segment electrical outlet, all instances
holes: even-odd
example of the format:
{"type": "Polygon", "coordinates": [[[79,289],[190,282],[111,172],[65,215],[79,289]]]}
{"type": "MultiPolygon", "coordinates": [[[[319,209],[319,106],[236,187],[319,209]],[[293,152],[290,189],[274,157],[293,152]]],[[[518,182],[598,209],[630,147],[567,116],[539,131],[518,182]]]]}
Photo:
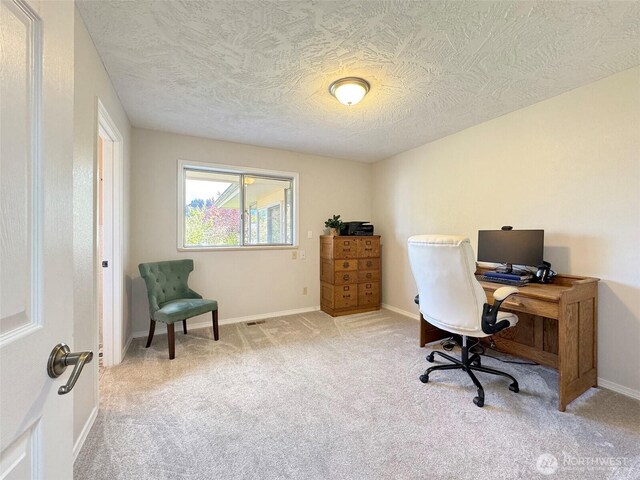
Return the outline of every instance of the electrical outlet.
{"type": "Polygon", "coordinates": [[[312,230],[308,230],[307,234],[307,238],[309,239],[313,238],[313,234],[312,230]]]}
{"type": "Polygon", "coordinates": [[[300,250],[299,252],[299,256],[300,260],[305,260],[306,258],[306,254],[305,250],[300,250]]]}
{"type": "Polygon", "coordinates": [[[308,293],[308,287],[303,287],[302,292],[303,295],[307,295],[308,293]]]}
{"type": "Polygon", "coordinates": [[[292,260],[296,260],[297,258],[297,250],[296,252],[295,250],[291,252],[291,256],[292,260]]]}

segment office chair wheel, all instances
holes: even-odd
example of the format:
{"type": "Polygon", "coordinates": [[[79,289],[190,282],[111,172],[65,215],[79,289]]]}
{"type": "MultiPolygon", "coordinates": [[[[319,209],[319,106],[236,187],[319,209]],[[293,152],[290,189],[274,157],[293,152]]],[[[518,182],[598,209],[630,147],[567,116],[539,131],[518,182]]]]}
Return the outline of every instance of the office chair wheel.
{"type": "Polygon", "coordinates": [[[518,393],[519,391],[519,387],[516,381],[513,383],[509,385],[509,390],[515,393],[518,393]]]}
{"type": "Polygon", "coordinates": [[[419,377],[419,378],[422,383],[428,383],[429,377],[427,374],[424,374],[419,377]]]}
{"type": "Polygon", "coordinates": [[[434,361],[434,354],[433,352],[429,354],[426,358],[426,359],[429,363],[433,363],[434,361]]]}
{"type": "Polygon", "coordinates": [[[481,362],[480,359],[475,359],[477,360],[474,360],[471,364],[474,366],[481,366],[481,362]]]}
{"type": "Polygon", "coordinates": [[[483,407],[484,405],[484,399],[483,397],[476,396],[473,400],[474,404],[478,406],[479,407],[483,407]]]}

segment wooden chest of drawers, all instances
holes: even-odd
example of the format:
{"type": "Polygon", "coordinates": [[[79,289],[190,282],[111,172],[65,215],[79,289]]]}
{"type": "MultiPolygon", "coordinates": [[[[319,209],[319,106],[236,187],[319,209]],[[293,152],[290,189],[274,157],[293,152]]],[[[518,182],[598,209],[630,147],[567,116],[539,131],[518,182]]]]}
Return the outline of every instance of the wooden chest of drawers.
{"type": "Polygon", "coordinates": [[[381,285],[380,262],[380,236],[320,236],[320,243],[321,310],[332,316],[337,316],[377,310],[380,308],[381,285]]]}

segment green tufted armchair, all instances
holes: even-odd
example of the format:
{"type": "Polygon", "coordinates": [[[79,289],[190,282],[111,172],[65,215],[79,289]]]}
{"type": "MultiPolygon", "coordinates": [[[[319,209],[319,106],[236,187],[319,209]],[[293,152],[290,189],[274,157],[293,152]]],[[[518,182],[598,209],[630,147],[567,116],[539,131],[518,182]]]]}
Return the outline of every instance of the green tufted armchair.
{"type": "Polygon", "coordinates": [[[156,320],[167,324],[169,355],[170,360],[175,358],[175,336],[174,323],[182,321],[184,334],[187,334],[186,319],[211,311],[213,319],[213,330],[214,340],[219,340],[218,323],[218,306],[217,301],[204,299],[197,293],[188,287],[187,282],[189,274],[194,268],[192,259],[180,260],[138,264],[141,276],[145,281],[147,289],[150,315],[150,327],[146,348],[150,347],[154,335],[156,320]]]}

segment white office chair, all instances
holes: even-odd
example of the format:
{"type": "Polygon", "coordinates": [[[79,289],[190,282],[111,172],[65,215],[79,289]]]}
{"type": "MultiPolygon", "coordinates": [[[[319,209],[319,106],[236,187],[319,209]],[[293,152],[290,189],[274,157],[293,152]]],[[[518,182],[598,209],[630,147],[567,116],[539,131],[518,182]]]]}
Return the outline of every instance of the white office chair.
{"type": "Polygon", "coordinates": [[[475,257],[468,238],[457,236],[433,235],[411,236],[408,241],[408,250],[411,267],[418,288],[420,312],[426,321],[441,329],[462,336],[462,351],[460,360],[439,351],[431,352],[427,357],[427,362],[434,362],[434,353],[448,360],[453,364],[433,366],[427,369],[420,379],[424,384],[428,382],[430,373],[436,370],[462,369],[470,376],[477,389],[478,394],[474,399],[474,403],[481,408],[484,404],[484,390],[473,371],[483,372],[506,377],[512,380],[509,389],[516,393],[520,390],[514,377],[504,372],[482,366],[480,356],[476,353],[470,356],[467,344],[467,337],[486,337],[516,324],[518,319],[515,314],[498,311],[503,300],[520,290],[513,287],[500,287],[495,291],[493,307],[486,302],[486,296],[482,287],[475,277],[475,257]]]}

